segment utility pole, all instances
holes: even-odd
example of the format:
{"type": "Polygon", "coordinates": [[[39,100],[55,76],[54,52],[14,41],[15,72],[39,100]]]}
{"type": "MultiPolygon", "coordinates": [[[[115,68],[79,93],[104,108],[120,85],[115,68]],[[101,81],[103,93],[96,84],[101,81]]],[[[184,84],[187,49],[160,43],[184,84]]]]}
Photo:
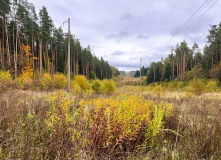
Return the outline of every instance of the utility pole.
{"type": "Polygon", "coordinates": [[[68,35],[67,33],[68,39],[68,50],[67,65],[67,92],[70,92],[70,35],[71,37],[70,28],[70,18],[68,18],[68,21],[63,22],[63,26],[64,24],[64,23],[68,22],[68,35]]]}
{"type": "Polygon", "coordinates": [[[142,58],[140,58],[140,87],[141,85],[141,68],[142,58]]]}
{"type": "Polygon", "coordinates": [[[67,63],[68,67],[67,72],[67,92],[70,92],[70,18],[68,18],[68,59],[67,63]]]}

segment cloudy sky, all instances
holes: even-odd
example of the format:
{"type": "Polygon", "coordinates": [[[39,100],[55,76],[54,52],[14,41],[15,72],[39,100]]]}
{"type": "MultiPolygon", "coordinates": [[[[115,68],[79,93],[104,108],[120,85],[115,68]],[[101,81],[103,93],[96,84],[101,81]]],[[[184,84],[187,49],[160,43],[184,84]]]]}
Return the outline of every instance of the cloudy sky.
{"type": "MultiPolygon", "coordinates": [[[[211,25],[218,24],[221,20],[221,2],[218,0],[126,0],[43,0],[27,0],[36,6],[36,11],[44,5],[48,10],[49,14],[53,19],[55,26],[60,27],[69,17],[71,20],[71,33],[76,35],[74,36],[80,40],[82,46],[86,48],[89,44],[93,53],[98,57],[102,57],[109,62],[109,64],[126,71],[138,69],[140,64],[140,58],[143,58],[142,64],[147,67],[152,61],[157,61],[161,59],[161,57],[166,57],[170,51],[171,47],[184,40],[191,46],[196,42],[199,44],[202,50],[211,25]]],[[[66,32],[67,24],[63,28],[66,32]]]]}

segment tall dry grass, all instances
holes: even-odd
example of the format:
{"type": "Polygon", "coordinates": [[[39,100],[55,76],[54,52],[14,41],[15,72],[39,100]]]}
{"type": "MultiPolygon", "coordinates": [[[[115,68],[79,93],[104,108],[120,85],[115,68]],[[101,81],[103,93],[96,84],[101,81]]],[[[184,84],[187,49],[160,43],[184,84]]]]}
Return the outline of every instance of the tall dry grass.
{"type": "MultiPolygon", "coordinates": [[[[87,131],[83,129],[85,123],[85,119],[80,119],[79,123],[66,121],[65,113],[67,112],[61,108],[52,112],[51,110],[52,104],[49,103],[46,97],[50,92],[38,92],[7,89],[0,92],[0,159],[75,159],[97,159],[101,158],[96,156],[95,152],[91,152],[85,145],[84,137],[88,136],[87,131]],[[82,137],[73,143],[70,130],[75,128],[82,129],[82,135],[74,135],[82,137]],[[59,123],[52,122],[53,128],[46,122],[49,120],[53,121],[53,113],[56,113],[56,119],[59,123]]],[[[104,159],[183,159],[221,159],[221,104],[220,93],[208,93],[197,96],[189,97],[185,95],[185,92],[166,92],[159,96],[152,91],[153,87],[128,87],[124,86],[123,88],[118,88],[116,93],[111,96],[118,96],[122,93],[137,94],[158,104],[162,101],[172,103],[174,107],[173,114],[169,117],[163,119],[163,127],[158,131],[157,135],[151,143],[138,145],[132,150],[126,154],[117,152],[110,155],[107,151],[99,154],[104,159]]],[[[62,107],[64,103],[68,102],[75,97],[67,93],[64,100],[58,97],[59,101],[55,99],[54,103],[62,107]]],[[[87,99],[89,103],[93,99],[97,99],[101,96],[108,99],[110,95],[92,93],[87,99]]],[[[75,111],[81,106],[78,103],[80,99],[74,99],[75,111]]],[[[96,137],[100,137],[94,132],[93,148],[96,148],[96,137]]],[[[97,133],[100,133],[99,127],[97,127],[97,133]]],[[[103,142],[99,140],[99,146],[103,142]]],[[[76,118],[81,115],[75,114],[76,118]]],[[[85,97],[82,95],[81,100],[85,97]]],[[[95,111],[91,116],[96,114],[95,111]]],[[[122,109],[122,115],[124,113],[122,109]]]]}

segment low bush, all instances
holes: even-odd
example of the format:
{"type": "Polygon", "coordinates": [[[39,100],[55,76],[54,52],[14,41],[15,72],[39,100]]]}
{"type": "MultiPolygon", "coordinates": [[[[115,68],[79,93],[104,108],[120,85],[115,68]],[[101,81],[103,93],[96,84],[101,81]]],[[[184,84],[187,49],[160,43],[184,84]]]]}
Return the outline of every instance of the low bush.
{"type": "Polygon", "coordinates": [[[205,91],[208,92],[216,92],[220,91],[220,89],[218,85],[218,81],[216,80],[211,80],[206,84],[205,89],[205,91]]]}
{"type": "Polygon", "coordinates": [[[188,90],[193,93],[197,95],[201,95],[205,90],[205,86],[204,82],[200,79],[198,79],[194,78],[193,80],[189,82],[188,86],[188,90]]]}
{"type": "Polygon", "coordinates": [[[101,90],[101,93],[111,94],[115,92],[116,86],[113,80],[108,80],[106,79],[102,81],[102,84],[100,92],[101,90]]]}
{"type": "Polygon", "coordinates": [[[174,86],[173,82],[169,82],[167,86],[167,88],[169,91],[173,91],[174,90],[174,86]]]}
{"type": "Polygon", "coordinates": [[[54,74],[52,77],[52,87],[56,89],[64,89],[67,85],[67,79],[63,74],[57,73],[58,74],[54,74]]]}
{"type": "Polygon", "coordinates": [[[143,144],[147,145],[154,142],[155,138],[160,132],[161,129],[163,129],[163,119],[165,119],[171,115],[173,108],[171,104],[165,103],[156,104],[152,101],[146,101],[143,97],[136,95],[121,95],[116,98],[112,97],[108,99],[100,98],[92,100],[93,101],[84,100],[79,103],[81,107],[78,111],[78,115],[84,117],[79,117],[78,120],[84,120],[80,122],[86,126],[87,132],[80,130],[80,125],[76,132],[80,132],[79,137],[75,136],[76,143],[78,140],[85,139],[85,147],[91,150],[89,151],[96,154],[95,155],[99,157],[101,153],[103,154],[107,154],[110,156],[115,156],[116,153],[123,154],[122,150],[127,153],[128,153],[136,149],[139,150],[139,146],[143,144]],[[88,136],[86,139],[82,136],[87,134],[88,136]]]}
{"type": "Polygon", "coordinates": [[[0,71],[0,81],[1,85],[6,87],[10,86],[12,82],[12,78],[9,72],[10,71],[0,71]]]}
{"type": "Polygon", "coordinates": [[[98,93],[99,92],[100,92],[102,84],[100,80],[98,79],[97,79],[93,81],[91,86],[94,91],[98,93]]]}
{"type": "Polygon", "coordinates": [[[89,89],[90,85],[89,87],[89,83],[86,77],[82,75],[78,75],[76,76],[75,77],[74,82],[79,85],[82,91],[84,91],[88,89],[89,89]]]}
{"type": "Polygon", "coordinates": [[[178,88],[176,89],[182,89],[185,85],[185,83],[180,81],[181,82],[178,82],[176,87],[178,88]]]}
{"type": "Polygon", "coordinates": [[[46,90],[51,88],[52,83],[52,79],[50,75],[51,74],[45,73],[41,79],[41,80],[40,84],[41,88],[46,90]]]}
{"type": "Polygon", "coordinates": [[[71,84],[71,92],[75,95],[77,95],[81,93],[81,88],[77,83],[73,81],[71,84]]]}
{"type": "Polygon", "coordinates": [[[153,91],[158,97],[161,96],[162,92],[163,94],[163,89],[162,85],[155,85],[154,89],[153,90],[153,91]]]}

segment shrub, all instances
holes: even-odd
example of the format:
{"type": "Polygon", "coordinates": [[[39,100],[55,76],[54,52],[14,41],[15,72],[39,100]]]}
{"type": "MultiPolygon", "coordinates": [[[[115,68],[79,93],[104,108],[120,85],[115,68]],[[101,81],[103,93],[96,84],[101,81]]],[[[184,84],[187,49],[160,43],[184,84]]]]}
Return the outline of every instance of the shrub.
{"type": "Polygon", "coordinates": [[[45,73],[41,79],[41,86],[43,89],[47,89],[46,90],[51,88],[52,80],[51,76],[49,75],[51,74],[45,73]]]}
{"type": "Polygon", "coordinates": [[[11,75],[10,75],[9,71],[0,71],[0,81],[1,85],[7,87],[7,86],[11,85],[12,81],[11,75]]]}
{"type": "Polygon", "coordinates": [[[14,81],[16,85],[20,87],[24,87],[28,88],[32,86],[33,84],[33,79],[30,77],[26,75],[27,76],[22,75],[22,76],[17,77],[14,81]]]}
{"type": "Polygon", "coordinates": [[[58,74],[54,74],[52,77],[52,84],[53,88],[60,89],[64,89],[66,87],[67,83],[67,79],[63,74],[57,73],[58,74]]]}
{"type": "Polygon", "coordinates": [[[174,86],[173,82],[169,82],[167,86],[167,87],[169,91],[173,91],[174,90],[174,86]]]}
{"type": "Polygon", "coordinates": [[[114,80],[108,80],[106,79],[102,81],[101,91],[102,93],[111,94],[115,92],[116,86],[114,82],[112,81],[114,80]]]}
{"type": "Polygon", "coordinates": [[[177,85],[177,89],[182,89],[184,86],[185,85],[184,82],[178,82],[177,85]]]}
{"type": "Polygon", "coordinates": [[[205,90],[205,85],[201,79],[198,79],[194,78],[193,80],[189,82],[189,87],[188,87],[190,92],[192,92],[196,94],[197,95],[201,95],[205,90]]]}
{"type": "Polygon", "coordinates": [[[102,84],[100,80],[96,79],[98,80],[94,80],[92,83],[92,89],[96,92],[100,92],[102,84]]]}
{"type": "Polygon", "coordinates": [[[71,92],[76,95],[80,93],[81,93],[81,88],[77,83],[73,81],[71,84],[71,92]]]}
{"type": "Polygon", "coordinates": [[[73,149],[72,143],[70,138],[72,133],[73,133],[72,128],[74,128],[74,121],[72,112],[70,112],[70,110],[73,105],[73,101],[69,98],[65,97],[65,93],[62,92],[58,90],[56,94],[52,94],[47,96],[48,101],[50,104],[50,110],[47,112],[48,118],[44,120],[47,126],[46,130],[50,135],[50,143],[53,147],[51,148],[50,153],[52,157],[56,157],[59,151],[59,157],[63,157],[62,159],[66,159],[64,157],[68,155],[65,154],[67,150],[73,149]],[[62,144],[62,147],[59,145],[62,144]]]}
{"type": "Polygon", "coordinates": [[[80,86],[81,90],[85,91],[85,90],[89,89],[89,84],[86,77],[82,75],[77,75],[76,77],[75,75],[75,80],[74,80],[76,84],[78,84],[80,86]]]}
{"type": "MultiPolygon", "coordinates": [[[[88,139],[86,147],[95,152],[96,156],[100,156],[99,153],[108,153],[108,155],[114,154],[118,153],[123,154],[121,147],[124,147],[124,151],[130,152],[137,147],[145,143],[146,145],[152,143],[163,127],[163,119],[169,117],[172,113],[173,108],[171,104],[165,103],[156,104],[152,101],[146,101],[143,97],[136,95],[121,95],[116,98],[112,97],[108,99],[100,98],[92,100],[93,101],[84,100],[80,102],[81,109],[77,110],[79,111],[78,115],[84,116],[77,119],[84,121],[81,123],[85,123],[87,131],[88,139]]],[[[77,140],[75,141],[86,138],[81,136],[86,134],[80,130],[80,127],[78,127],[79,132],[81,132],[80,137],[74,139],[77,140]]]]}
{"type": "Polygon", "coordinates": [[[14,81],[17,86],[22,87],[25,85],[25,82],[23,77],[17,77],[17,79],[16,77],[14,81]]]}
{"type": "Polygon", "coordinates": [[[218,86],[218,82],[215,80],[211,80],[206,84],[205,89],[205,91],[210,92],[215,92],[220,91],[220,88],[218,86]]]}
{"type": "Polygon", "coordinates": [[[154,88],[153,92],[158,96],[162,96],[161,95],[163,91],[163,89],[162,85],[156,85],[154,88]]]}

